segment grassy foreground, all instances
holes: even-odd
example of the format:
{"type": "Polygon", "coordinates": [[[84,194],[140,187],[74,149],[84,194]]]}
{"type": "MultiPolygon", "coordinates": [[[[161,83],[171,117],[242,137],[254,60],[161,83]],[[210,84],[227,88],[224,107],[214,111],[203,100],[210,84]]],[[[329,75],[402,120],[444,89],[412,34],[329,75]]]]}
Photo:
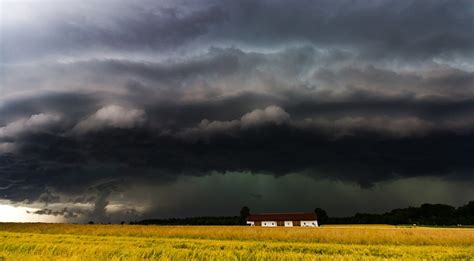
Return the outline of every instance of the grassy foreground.
{"type": "Polygon", "coordinates": [[[192,260],[196,259],[215,260],[330,260],[337,259],[344,260],[415,259],[470,260],[474,259],[474,228],[414,228],[379,225],[373,226],[328,226],[320,228],[275,228],[210,226],[206,227],[182,226],[139,226],[117,225],[78,225],[56,224],[0,224],[0,259],[11,260],[141,260],[145,259],[168,260],[192,260]]]}

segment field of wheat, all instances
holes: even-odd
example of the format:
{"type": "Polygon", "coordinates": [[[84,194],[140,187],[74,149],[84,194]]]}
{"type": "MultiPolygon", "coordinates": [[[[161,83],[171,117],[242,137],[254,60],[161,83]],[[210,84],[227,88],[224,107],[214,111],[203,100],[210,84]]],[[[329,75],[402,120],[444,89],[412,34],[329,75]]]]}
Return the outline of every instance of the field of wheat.
{"type": "Polygon", "coordinates": [[[0,260],[142,260],[146,259],[161,260],[329,260],[337,259],[342,260],[360,259],[369,260],[430,259],[469,260],[474,258],[474,228],[444,228],[400,227],[380,225],[370,226],[327,226],[319,228],[286,228],[236,227],[208,226],[204,227],[188,226],[91,225],[47,224],[5,224],[0,224],[0,260]]]}

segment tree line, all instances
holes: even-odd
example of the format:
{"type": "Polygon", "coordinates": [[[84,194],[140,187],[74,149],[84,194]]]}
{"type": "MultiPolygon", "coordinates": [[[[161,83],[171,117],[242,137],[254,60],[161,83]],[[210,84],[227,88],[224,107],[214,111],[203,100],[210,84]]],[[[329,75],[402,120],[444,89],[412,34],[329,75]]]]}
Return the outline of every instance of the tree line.
{"type": "Polygon", "coordinates": [[[396,209],[382,214],[376,214],[358,213],[350,217],[328,217],[326,221],[329,224],[410,224],[425,225],[440,226],[463,225],[474,225],[474,201],[470,201],[470,202],[457,208],[449,205],[441,204],[423,204],[419,207],[412,207],[396,209]]]}
{"type": "MultiPolygon", "coordinates": [[[[466,204],[457,208],[449,205],[441,204],[423,204],[419,207],[412,207],[396,209],[390,211],[382,214],[378,214],[358,213],[353,216],[347,217],[330,217],[322,208],[316,208],[314,211],[318,217],[319,224],[407,224],[426,225],[441,226],[464,225],[474,225],[474,201],[471,201],[466,204]]],[[[131,223],[131,224],[156,225],[246,225],[246,219],[250,214],[250,209],[247,207],[243,207],[238,216],[227,216],[215,217],[211,216],[203,217],[174,218],[164,219],[148,219],[131,223]]]]}

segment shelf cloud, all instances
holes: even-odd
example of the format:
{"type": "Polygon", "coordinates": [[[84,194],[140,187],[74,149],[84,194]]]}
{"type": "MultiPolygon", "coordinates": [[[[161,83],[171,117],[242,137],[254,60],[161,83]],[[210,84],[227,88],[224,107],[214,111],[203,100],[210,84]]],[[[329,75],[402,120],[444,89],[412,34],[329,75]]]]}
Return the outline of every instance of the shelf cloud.
{"type": "MultiPolygon", "coordinates": [[[[231,172],[249,179],[262,175],[273,178],[288,177],[354,185],[364,190],[370,190],[383,183],[409,180],[435,178],[442,184],[473,184],[474,163],[470,156],[474,151],[474,65],[473,2],[468,0],[423,2],[407,0],[367,1],[246,1],[106,1],[8,2],[2,4],[6,14],[1,23],[0,85],[0,196],[12,204],[44,204],[35,214],[107,221],[113,213],[123,218],[139,216],[141,212],[160,214],[162,205],[152,202],[136,208],[140,192],[134,186],[150,187],[144,185],[166,186],[192,179],[208,180],[213,175],[231,172]],[[125,195],[135,191],[129,200],[125,195]]],[[[260,191],[248,191],[249,200],[271,200],[272,196],[260,191]]],[[[192,216],[196,212],[175,209],[176,213],[192,216]]],[[[242,201],[228,202],[238,210],[242,201]]],[[[301,203],[300,207],[315,208],[301,203]]]]}

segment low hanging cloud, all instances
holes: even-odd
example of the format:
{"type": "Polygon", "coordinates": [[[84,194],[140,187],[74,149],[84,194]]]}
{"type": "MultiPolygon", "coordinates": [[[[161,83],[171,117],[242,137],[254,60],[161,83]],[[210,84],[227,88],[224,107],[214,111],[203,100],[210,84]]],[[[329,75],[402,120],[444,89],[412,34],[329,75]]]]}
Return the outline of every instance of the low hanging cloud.
{"type": "Polygon", "coordinates": [[[47,208],[42,209],[34,211],[28,211],[26,212],[30,214],[41,215],[45,215],[60,216],[66,218],[76,218],[83,214],[83,211],[79,210],[73,210],[67,208],[67,207],[63,207],[65,208],[59,210],[55,210],[47,208]]]}
{"type": "Polygon", "coordinates": [[[21,138],[30,135],[35,135],[43,133],[54,132],[53,128],[57,127],[60,122],[62,118],[59,114],[40,113],[33,115],[28,118],[20,119],[10,123],[3,127],[0,127],[0,153],[8,153],[16,151],[16,143],[20,141],[21,143],[21,138]]]}
{"type": "Polygon", "coordinates": [[[200,122],[197,127],[184,130],[177,134],[179,136],[192,139],[202,136],[208,136],[213,134],[226,133],[230,134],[233,132],[237,132],[241,129],[255,128],[263,125],[270,124],[280,125],[289,122],[290,118],[290,115],[280,107],[272,105],[262,109],[257,109],[243,115],[239,120],[223,121],[210,121],[205,119],[200,122]]]}
{"type": "MultiPolygon", "coordinates": [[[[80,190],[77,195],[66,191],[57,192],[57,188],[53,186],[53,190],[48,189],[38,197],[38,199],[31,203],[44,204],[44,207],[35,211],[26,211],[30,214],[59,216],[68,219],[75,220],[81,222],[92,221],[104,223],[110,221],[110,214],[107,209],[110,204],[109,199],[113,193],[116,193],[120,191],[118,186],[119,182],[113,180],[111,181],[103,181],[97,184],[92,184],[80,190]],[[65,200],[65,198],[69,198],[69,200],[65,200]]],[[[127,209],[124,209],[122,214],[130,214],[131,208],[127,209]]],[[[114,209],[114,212],[120,212],[121,210],[114,209]]]]}
{"type": "Polygon", "coordinates": [[[15,149],[15,144],[12,142],[0,142],[0,153],[10,153],[14,151],[15,149]]]}
{"type": "Polygon", "coordinates": [[[137,109],[127,109],[123,107],[116,105],[110,105],[100,109],[95,113],[84,120],[79,122],[73,129],[73,132],[81,134],[88,132],[92,132],[102,130],[106,128],[112,128],[129,129],[140,125],[144,123],[146,119],[146,115],[145,111],[137,109]]]}
{"type": "Polygon", "coordinates": [[[61,116],[56,114],[39,113],[41,114],[35,114],[28,118],[18,120],[10,123],[3,127],[0,127],[0,139],[13,138],[23,135],[35,133],[46,132],[61,120],[61,116]]]}
{"type": "Polygon", "coordinates": [[[267,123],[273,123],[277,125],[283,124],[289,120],[290,115],[281,108],[277,106],[269,106],[262,110],[258,109],[246,114],[242,116],[241,121],[242,128],[248,128],[254,126],[256,126],[267,123]]]}
{"type": "Polygon", "coordinates": [[[344,117],[342,118],[333,119],[321,118],[308,118],[303,121],[295,123],[297,127],[312,129],[326,132],[329,137],[338,138],[349,135],[355,135],[361,131],[370,131],[381,134],[385,134],[394,137],[399,137],[422,136],[428,133],[436,128],[435,124],[431,122],[414,117],[399,118],[377,117],[344,117]]]}
{"type": "MultiPolygon", "coordinates": [[[[239,120],[223,121],[210,121],[206,119],[202,120],[195,128],[186,129],[180,132],[178,136],[191,139],[203,138],[210,139],[213,135],[226,134],[233,136],[238,136],[239,132],[260,127],[265,125],[272,124],[278,126],[283,124],[289,127],[309,132],[313,131],[317,134],[325,134],[329,139],[355,135],[359,132],[372,132],[396,138],[415,136],[421,136],[435,130],[440,130],[453,129],[461,123],[451,122],[441,123],[437,127],[434,122],[414,117],[386,117],[382,116],[366,117],[349,117],[351,116],[326,118],[321,117],[317,118],[307,118],[300,120],[292,120],[291,115],[280,107],[273,105],[262,109],[257,109],[242,116],[239,120]]],[[[464,126],[466,129],[469,124],[466,121],[464,126]]]]}

